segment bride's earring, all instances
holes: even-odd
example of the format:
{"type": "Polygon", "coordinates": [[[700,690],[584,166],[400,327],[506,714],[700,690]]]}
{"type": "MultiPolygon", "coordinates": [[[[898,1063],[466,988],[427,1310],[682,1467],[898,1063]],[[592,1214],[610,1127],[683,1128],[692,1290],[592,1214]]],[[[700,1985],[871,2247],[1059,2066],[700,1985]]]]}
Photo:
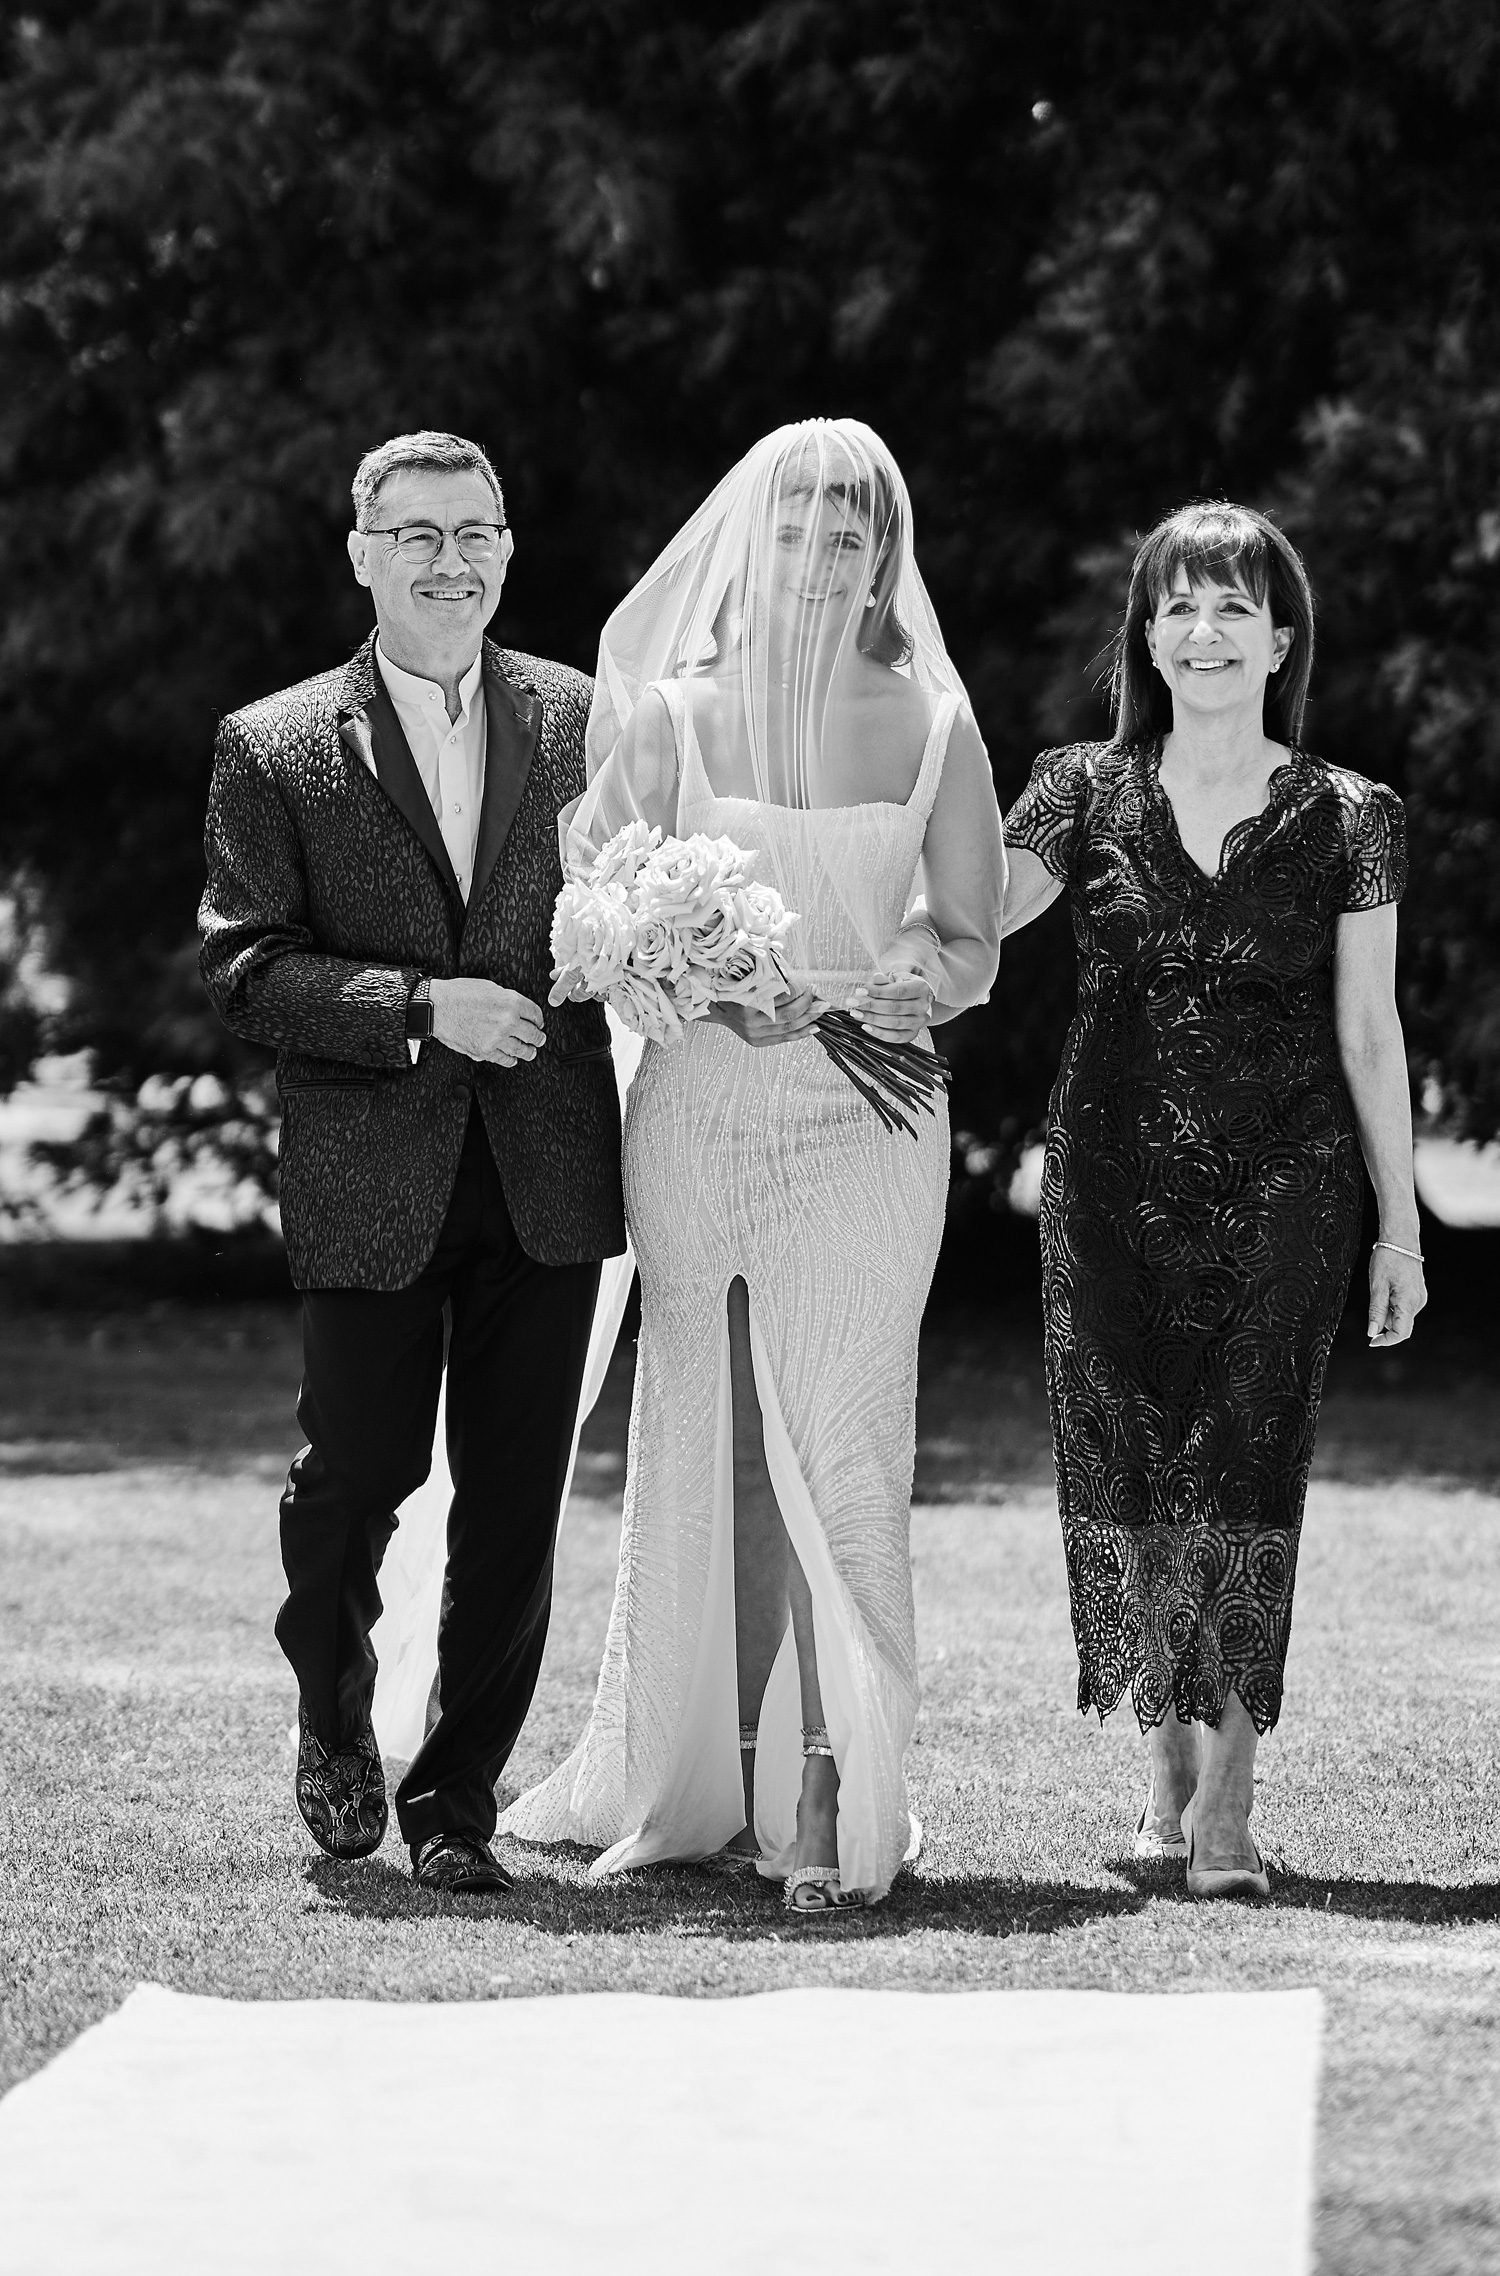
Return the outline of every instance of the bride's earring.
{"type": "Polygon", "coordinates": [[[868,594],[865,606],[866,610],[876,605],[876,595],[873,590],[868,594]]]}

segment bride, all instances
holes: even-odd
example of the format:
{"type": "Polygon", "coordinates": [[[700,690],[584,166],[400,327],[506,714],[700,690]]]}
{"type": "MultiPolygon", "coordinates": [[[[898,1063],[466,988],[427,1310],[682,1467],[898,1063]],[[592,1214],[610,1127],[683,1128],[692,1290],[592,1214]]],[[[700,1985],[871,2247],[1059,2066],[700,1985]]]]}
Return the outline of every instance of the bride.
{"type": "Polygon", "coordinates": [[[944,1102],[911,1139],[889,1132],[812,1037],[819,1011],[841,1004],[876,1035],[908,1041],[986,995],[996,973],[1005,858],[987,757],[913,559],[910,499],[879,437],[855,420],[813,420],[778,429],[732,470],[611,617],[602,636],[584,799],[562,816],[565,868],[577,875],[618,829],[639,818],[669,834],[726,836],[758,853],[756,872],[795,912],[792,987],[773,1016],[722,1006],[671,1046],[646,1045],[629,1097],[624,1140],[627,1215],[641,1278],[641,1323],[617,1589],[591,1721],[570,1758],[502,1817],[501,1829],[526,1841],[600,1845],[594,1873],[728,1852],[783,1883],[790,1911],[808,1920],[881,1899],[916,1842],[901,1767],[919,1700],[908,1545],[918,1329],[941,1235],[950,1156],[944,1102]]]}

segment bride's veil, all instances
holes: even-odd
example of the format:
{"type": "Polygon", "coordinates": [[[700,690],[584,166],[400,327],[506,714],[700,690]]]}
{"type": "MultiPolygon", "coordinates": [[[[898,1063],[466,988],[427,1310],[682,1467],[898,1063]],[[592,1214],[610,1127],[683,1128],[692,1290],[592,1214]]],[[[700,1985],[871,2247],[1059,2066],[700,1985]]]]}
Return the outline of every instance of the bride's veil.
{"type": "Polygon", "coordinates": [[[857,653],[889,667],[933,695],[966,698],[914,558],[911,500],[897,464],[880,438],[859,420],[844,418],[795,421],[766,436],[725,476],[608,619],[602,635],[587,741],[590,782],[613,760],[617,771],[650,777],[649,763],[632,752],[631,724],[643,693],[656,682],[713,680],[718,753],[738,793],[772,805],[803,808],[850,801],[829,794],[834,770],[846,784],[852,721],[847,666],[857,653]]]}

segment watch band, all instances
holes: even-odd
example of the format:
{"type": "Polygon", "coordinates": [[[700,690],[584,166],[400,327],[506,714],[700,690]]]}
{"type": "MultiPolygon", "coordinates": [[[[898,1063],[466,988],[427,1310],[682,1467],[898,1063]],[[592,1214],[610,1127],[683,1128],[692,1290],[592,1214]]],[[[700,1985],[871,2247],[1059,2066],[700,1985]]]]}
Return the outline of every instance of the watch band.
{"type": "Polygon", "coordinates": [[[405,1033],[408,1041],[424,1041],[432,1038],[434,1013],[431,992],[431,980],[423,975],[415,982],[408,1000],[406,1015],[405,1033]]]}

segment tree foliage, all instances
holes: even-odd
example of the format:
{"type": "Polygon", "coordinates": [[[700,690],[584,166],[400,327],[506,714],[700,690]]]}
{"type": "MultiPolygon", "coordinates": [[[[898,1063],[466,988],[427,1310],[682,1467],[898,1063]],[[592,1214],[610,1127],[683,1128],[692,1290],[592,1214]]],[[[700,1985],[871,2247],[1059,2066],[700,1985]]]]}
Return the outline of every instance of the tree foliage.
{"type": "MultiPolygon", "coordinates": [[[[0,968],[0,1081],[13,1076],[38,1037],[92,1048],[106,1077],[244,1072],[197,992],[191,944],[208,762],[219,713],[346,654],[367,620],[342,554],[349,474],[367,444],[419,423],[474,433],[501,463],[519,543],[501,621],[508,640],[589,667],[607,609],[725,466],[768,426],[810,412],[856,412],[887,435],[912,483],[922,563],[1008,798],[1040,745],[1102,724],[1089,669],[1113,623],[1130,534],[1188,495],[1217,491],[1280,507],[1309,555],[1324,614],[1312,743],[1404,790],[1415,840],[1402,979],[1415,1060],[1475,1130],[1500,1122],[1500,707],[1495,271],[1500,260],[1500,38],[1488,0],[1271,0],[1168,18],[1139,0],[1008,0],[981,10],[943,0],[656,0],[258,0],[43,0],[10,23],[0,82],[0,652],[6,791],[1,857],[73,987],[68,1012],[38,1027],[0,968]]],[[[1017,945],[993,1005],[958,1031],[962,1118],[990,1137],[1037,1123],[1069,1006],[1071,953],[1060,917],[1017,945]]]]}

